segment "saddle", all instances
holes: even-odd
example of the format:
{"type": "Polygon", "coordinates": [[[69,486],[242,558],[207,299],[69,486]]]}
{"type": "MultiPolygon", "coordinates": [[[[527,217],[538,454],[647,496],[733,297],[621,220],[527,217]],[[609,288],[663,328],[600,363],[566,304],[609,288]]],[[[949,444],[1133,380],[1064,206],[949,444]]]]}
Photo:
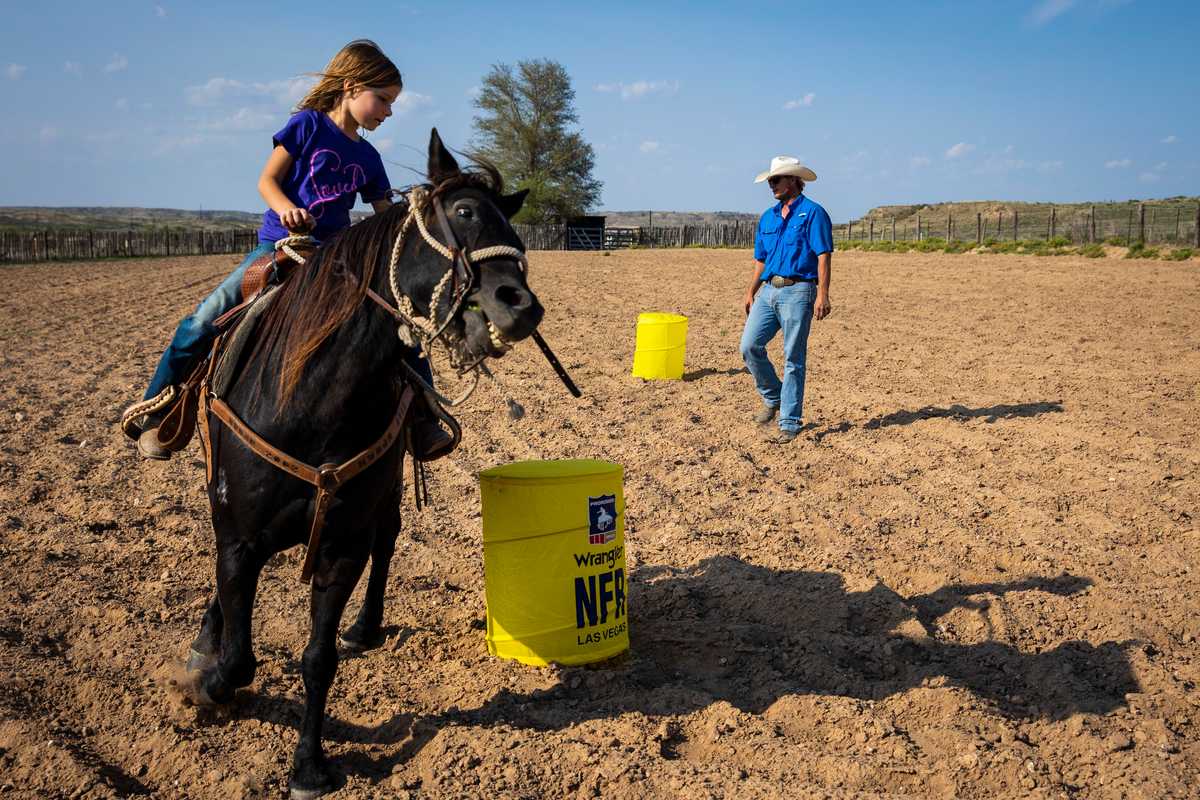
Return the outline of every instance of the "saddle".
{"type": "MultiPolygon", "coordinates": [[[[136,441],[143,431],[142,422],[148,414],[164,414],[158,428],[158,441],[163,448],[171,452],[181,451],[189,444],[196,427],[197,399],[212,365],[231,362],[229,373],[254,327],[253,323],[269,304],[268,296],[291,275],[297,263],[286,251],[280,249],[259,257],[246,270],[241,286],[241,302],[215,320],[218,335],[208,356],[198,364],[182,385],[168,387],[157,396],[130,406],[122,415],[121,426],[126,435],[136,441]]],[[[314,252],[313,248],[293,247],[292,251],[305,259],[314,252]]]]}

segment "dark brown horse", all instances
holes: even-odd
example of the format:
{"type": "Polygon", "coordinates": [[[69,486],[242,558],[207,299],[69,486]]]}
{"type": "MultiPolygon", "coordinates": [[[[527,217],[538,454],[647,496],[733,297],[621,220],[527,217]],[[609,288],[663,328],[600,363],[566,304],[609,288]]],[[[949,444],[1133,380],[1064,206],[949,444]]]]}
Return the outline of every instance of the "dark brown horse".
{"type": "MultiPolygon", "coordinates": [[[[507,220],[520,209],[525,193],[502,196],[499,175],[487,166],[462,171],[434,130],[429,143],[428,184],[413,194],[423,202],[404,203],[344,231],[323,245],[281,288],[260,322],[253,347],[225,400],[245,424],[276,449],[308,465],[340,464],[373,445],[396,417],[403,384],[410,374],[403,364],[407,350],[397,335],[399,317],[422,321],[427,336],[440,330],[456,364],[465,370],[534,332],[544,312],[525,281],[523,246],[507,220]],[[455,259],[460,249],[476,256],[474,263],[455,259]]],[[[251,620],[260,571],[272,555],[308,541],[314,515],[314,487],[257,456],[216,416],[209,417],[212,465],[209,493],[216,544],[216,595],[207,610],[189,662],[192,695],[201,702],[225,703],[255,678],[251,620]]],[[[338,666],[338,630],[345,606],[370,557],[372,564],[364,604],[355,622],[342,636],[343,643],[363,650],[380,643],[384,588],[400,522],[401,470],[404,454],[402,437],[377,460],[339,488],[312,553],[311,634],[301,662],[307,701],[290,777],[292,798],[313,798],[336,787],[320,743],[327,695],[338,666]]]]}

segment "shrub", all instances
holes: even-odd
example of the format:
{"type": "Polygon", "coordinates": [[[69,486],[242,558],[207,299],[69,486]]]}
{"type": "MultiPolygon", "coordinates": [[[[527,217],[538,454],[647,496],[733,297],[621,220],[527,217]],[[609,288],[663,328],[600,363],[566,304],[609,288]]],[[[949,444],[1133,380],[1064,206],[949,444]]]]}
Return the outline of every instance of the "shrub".
{"type": "Polygon", "coordinates": [[[1067,237],[1061,236],[1056,236],[1046,242],[1049,247],[1060,248],[1071,246],[1071,241],[1067,237]]]}
{"type": "Polygon", "coordinates": [[[1124,258],[1129,259],[1157,259],[1159,256],[1159,249],[1152,247],[1147,247],[1143,242],[1139,242],[1128,248],[1124,258]]]}
{"type": "Polygon", "coordinates": [[[1078,251],[1079,254],[1085,257],[1092,258],[1102,258],[1106,256],[1105,250],[1102,245],[1096,243],[1092,243],[1080,247],[1078,251]]]}
{"type": "Polygon", "coordinates": [[[1193,248],[1178,248],[1164,254],[1163,258],[1167,260],[1178,261],[1183,261],[1192,257],[1193,253],[1193,248]]]}
{"type": "Polygon", "coordinates": [[[1125,246],[1126,244],[1124,237],[1116,236],[1111,236],[1104,239],[1104,244],[1112,246],[1125,246]]]}
{"type": "Polygon", "coordinates": [[[948,243],[947,244],[944,249],[946,253],[951,253],[956,254],[969,252],[974,249],[975,245],[972,243],[960,240],[955,240],[948,243]]]}

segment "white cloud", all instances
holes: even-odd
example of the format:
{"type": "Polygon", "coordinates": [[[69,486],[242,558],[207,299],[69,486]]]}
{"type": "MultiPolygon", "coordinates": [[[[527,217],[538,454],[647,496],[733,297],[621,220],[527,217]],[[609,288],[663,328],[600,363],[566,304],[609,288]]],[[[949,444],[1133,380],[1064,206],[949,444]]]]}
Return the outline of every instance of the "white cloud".
{"type": "Polygon", "coordinates": [[[660,149],[660,144],[658,141],[646,140],[639,145],[640,152],[645,153],[649,153],[657,151],[660,149]]]}
{"type": "Polygon", "coordinates": [[[394,113],[404,115],[418,109],[432,105],[433,99],[431,96],[405,90],[402,92],[393,105],[394,113]]]}
{"type": "Polygon", "coordinates": [[[167,10],[161,5],[155,5],[155,15],[160,18],[164,18],[168,16],[167,10]]]}
{"type": "Polygon", "coordinates": [[[158,156],[165,155],[180,150],[190,149],[202,144],[206,138],[198,134],[190,134],[183,136],[175,136],[161,137],[157,140],[153,155],[158,156]]]}
{"type": "Polygon", "coordinates": [[[1160,162],[1152,169],[1157,172],[1161,172],[1166,170],[1168,166],[1168,162],[1160,162]]]}
{"type": "Polygon", "coordinates": [[[1037,169],[1041,172],[1056,172],[1062,170],[1064,167],[1064,162],[1061,160],[1049,160],[1041,162],[1037,165],[1037,169]]]}
{"type": "Polygon", "coordinates": [[[957,159],[969,153],[975,149],[975,145],[964,142],[959,142],[948,149],[945,153],[946,159],[957,159]]]}
{"type": "Polygon", "coordinates": [[[654,94],[672,94],[678,91],[680,85],[679,81],[658,80],[654,81],[639,80],[631,84],[626,84],[622,82],[598,84],[594,88],[601,92],[618,92],[623,100],[635,99],[654,94]]]}
{"type": "Polygon", "coordinates": [[[1161,143],[1168,144],[1173,144],[1178,142],[1179,140],[1177,136],[1172,134],[1167,136],[1161,140],[1161,143]]]}
{"type": "Polygon", "coordinates": [[[282,123],[277,114],[273,112],[242,107],[229,116],[203,125],[206,130],[222,132],[236,132],[268,130],[282,123]]]}
{"type": "Polygon", "coordinates": [[[815,93],[809,92],[804,95],[800,98],[786,101],[782,108],[785,110],[792,110],[804,107],[811,107],[815,98],[815,93]]]}
{"type": "Polygon", "coordinates": [[[913,168],[921,168],[930,166],[931,162],[930,158],[926,156],[914,156],[909,159],[910,166],[913,168]]]}
{"type": "Polygon", "coordinates": [[[185,87],[185,95],[189,104],[197,106],[210,106],[219,104],[227,98],[247,99],[252,98],[269,100],[281,106],[291,106],[298,102],[315,82],[314,78],[308,76],[274,81],[249,83],[222,77],[213,77],[202,85],[185,87]]]}
{"type": "Polygon", "coordinates": [[[1160,176],[1156,173],[1152,172],[1141,172],[1138,177],[1139,181],[1146,183],[1154,183],[1160,180],[1160,176]]]}
{"type": "Polygon", "coordinates": [[[27,66],[14,63],[10,63],[6,68],[5,72],[7,77],[11,80],[19,80],[27,70],[27,66]]]}
{"type": "Polygon", "coordinates": [[[44,125],[39,132],[39,140],[44,144],[48,144],[58,140],[59,132],[57,128],[49,125],[44,125]]]}
{"type": "Polygon", "coordinates": [[[1122,169],[1130,167],[1132,163],[1131,159],[1127,158],[1120,159],[1116,159],[1105,162],[1105,168],[1110,169],[1122,169]]]}
{"type": "Polygon", "coordinates": [[[1045,25],[1069,10],[1076,4],[1076,0],[1042,0],[1030,11],[1028,19],[1035,26],[1045,25]]]}
{"type": "Polygon", "coordinates": [[[82,68],[80,63],[68,60],[69,61],[64,62],[63,71],[70,74],[81,76],[82,74],[82,68]]]}
{"type": "Polygon", "coordinates": [[[104,72],[111,73],[127,70],[128,66],[128,59],[124,55],[118,54],[114,54],[107,65],[105,65],[104,72]]]}
{"type": "Polygon", "coordinates": [[[121,111],[126,111],[129,107],[129,103],[127,98],[120,98],[115,101],[114,106],[115,109],[121,111]]]}

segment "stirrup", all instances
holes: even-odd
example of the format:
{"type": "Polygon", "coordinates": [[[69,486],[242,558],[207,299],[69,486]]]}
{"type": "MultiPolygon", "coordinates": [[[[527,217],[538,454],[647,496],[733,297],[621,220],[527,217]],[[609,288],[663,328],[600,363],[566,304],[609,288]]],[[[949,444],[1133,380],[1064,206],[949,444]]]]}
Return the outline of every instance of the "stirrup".
{"type": "Polygon", "coordinates": [[[156,396],[131,405],[123,411],[120,422],[121,427],[126,436],[137,442],[144,430],[145,416],[168,409],[179,395],[179,388],[174,385],[169,385],[156,396]]]}
{"type": "Polygon", "coordinates": [[[420,449],[416,444],[412,423],[406,426],[404,435],[406,448],[416,461],[425,463],[439,459],[453,452],[461,441],[461,428],[456,419],[442,408],[434,396],[426,390],[417,395],[417,399],[410,413],[414,421],[422,417],[438,424],[439,430],[444,425],[449,431],[446,438],[437,445],[427,450],[420,449]],[[421,404],[425,408],[418,408],[421,404]]]}

